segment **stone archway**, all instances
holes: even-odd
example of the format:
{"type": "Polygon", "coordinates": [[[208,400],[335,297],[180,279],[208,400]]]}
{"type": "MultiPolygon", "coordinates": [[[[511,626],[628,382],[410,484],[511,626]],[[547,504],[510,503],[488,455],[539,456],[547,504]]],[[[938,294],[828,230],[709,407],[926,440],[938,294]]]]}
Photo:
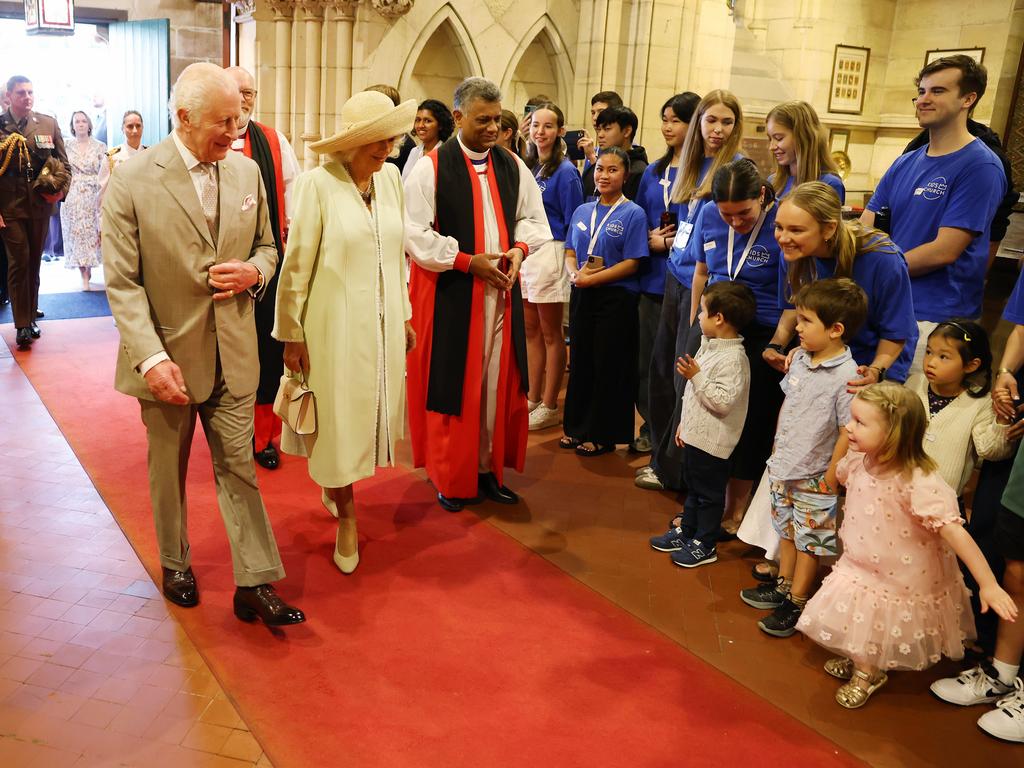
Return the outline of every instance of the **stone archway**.
{"type": "Polygon", "coordinates": [[[401,76],[399,89],[402,94],[420,101],[427,98],[438,99],[450,106],[455,87],[466,77],[482,75],[483,71],[479,56],[463,21],[450,5],[446,4],[440,8],[422,30],[411,49],[401,76]]]}
{"type": "Polygon", "coordinates": [[[530,97],[540,94],[545,94],[561,107],[565,114],[572,114],[571,98],[573,78],[573,68],[562,39],[549,16],[545,13],[524,35],[519,49],[506,71],[501,83],[504,106],[516,112],[520,111],[530,97]]]}

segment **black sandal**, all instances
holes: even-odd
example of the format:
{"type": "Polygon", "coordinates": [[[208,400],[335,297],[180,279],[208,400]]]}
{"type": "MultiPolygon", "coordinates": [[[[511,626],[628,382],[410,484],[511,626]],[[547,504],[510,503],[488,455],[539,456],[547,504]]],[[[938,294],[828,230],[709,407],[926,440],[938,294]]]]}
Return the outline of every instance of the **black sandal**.
{"type": "Polygon", "coordinates": [[[594,442],[592,448],[588,448],[580,442],[575,448],[577,455],[588,457],[597,456],[606,453],[614,452],[616,448],[615,444],[608,444],[604,445],[594,442]]]}
{"type": "Polygon", "coordinates": [[[580,445],[581,441],[575,438],[568,436],[564,436],[557,442],[560,448],[568,450],[574,450],[580,445]]]}
{"type": "Polygon", "coordinates": [[[752,565],[751,574],[754,579],[761,582],[768,583],[774,582],[777,578],[778,569],[768,561],[764,561],[753,566],[752,565]],[[759,568],[763,565],[768,565],[768,571],[763,571],[759,568]],[[774,575],[770,572],[774,570],[776,575],[774,575]]]}

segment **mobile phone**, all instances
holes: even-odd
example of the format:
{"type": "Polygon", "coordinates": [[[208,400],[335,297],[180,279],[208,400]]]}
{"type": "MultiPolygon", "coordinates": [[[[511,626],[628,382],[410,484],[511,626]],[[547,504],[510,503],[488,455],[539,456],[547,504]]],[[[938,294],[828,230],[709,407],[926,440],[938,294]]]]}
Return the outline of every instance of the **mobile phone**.
{"type": "Polygon", "coordinates": [[[676,227],[678,223],[678,214],[673,211],[666,211],[661,214],[660,223],[661,228],[676,227]]]}
{"type": "Polygon", "coordinates": [[[602,256],[593,255],[588,257],[587,262],[588,266],[595,268],[604,268],[604,260],[602,256]]]}
{"type": "Polygon", "coordinates": [[[574,130],[572,131],[567,131],[564,137],[566,148],[567,157],[574,162],[583,160],[586,154],[578,147],[578,143],[584,135],[584,130],[574,130]]]}
{"type": "Polygon", "coordinates": [[[533,113],[537,109],[537,105],[527,105],[524,109],[524,116],[527,116],[533,113]]]}

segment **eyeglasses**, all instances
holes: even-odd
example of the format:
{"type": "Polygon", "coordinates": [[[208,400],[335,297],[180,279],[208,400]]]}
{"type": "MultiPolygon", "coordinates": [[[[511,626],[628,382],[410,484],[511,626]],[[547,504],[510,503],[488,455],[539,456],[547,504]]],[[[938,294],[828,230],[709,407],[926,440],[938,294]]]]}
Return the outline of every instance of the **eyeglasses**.
{"type": "Polygon", "coordinates": [[[241,95],[248,100],[254,99],[257,95],[258,91],[254,89],[240,89],[241,95]]]}

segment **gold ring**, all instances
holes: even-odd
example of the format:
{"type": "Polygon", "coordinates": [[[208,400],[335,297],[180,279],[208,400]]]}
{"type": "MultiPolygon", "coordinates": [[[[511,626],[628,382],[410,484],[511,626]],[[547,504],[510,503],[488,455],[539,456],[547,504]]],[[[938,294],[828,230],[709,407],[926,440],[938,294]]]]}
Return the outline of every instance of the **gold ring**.
{"type": "Polygon", "coordinates": [[[235,291],[233,289],[229,289],[228,294],[229,292],[229,296],[233,296],[235,295],[235,291]]]}

